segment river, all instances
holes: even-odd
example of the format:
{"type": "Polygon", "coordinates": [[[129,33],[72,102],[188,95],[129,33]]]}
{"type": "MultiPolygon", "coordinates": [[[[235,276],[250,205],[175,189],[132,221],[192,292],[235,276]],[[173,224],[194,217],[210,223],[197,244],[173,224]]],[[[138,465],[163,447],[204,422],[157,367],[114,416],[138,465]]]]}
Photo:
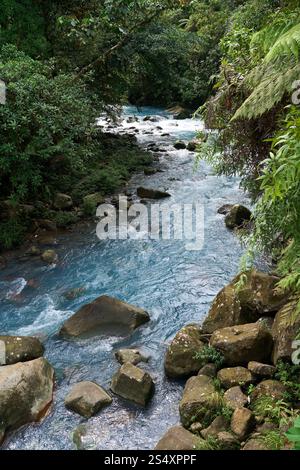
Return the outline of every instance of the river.
{"type": "Polygon", "coordinates": [[[203,320],[215,295],[239,271],[239,263],[243,250],[238,238],[225,227],[223,216],[217,214],[218,207],[229,202],[250,204],[235,177],[217,177],[205,162],[200,162],[195,171],[195,154],[186,150],[175,150],[173,144],[177,139],[191,140],[203,126],[200,120],[175,120],[165,111],[153,108],[136,109],[127,106],[118,133],[135,126],[140,145],[144,147],[154,142],[166,152],[160,153],[159,172],[151,176],[136,174],[131,180],[127,190],[134,193],[138,185],[166,190],[172,195],[164,204],[201,202],[205,209],[205,244],[201,251],[187,251],[183,240],[145,240],[99,241],[93,228],[59,236],[56,247],[60,262],[55,266],[45,266],[38,260],[26,262],[15,261],[0,275],[0,322],[2,334],[37,335],[43,339],[46,349],[45,355],[56,370],[56,386],[52,410],[42,422],[25,427],[12,435],[4,444],[4,449],[74,449],[73,430],[81,425],[83,447],[90,449],[152,449],[164,432],[179,420],[178,405],[184,383],[168,381],[164,375],[163,364],[166,347],[177,331],[186,324],[203,320]],[[72,384],[82,380],[93,380],[108,390],[112,376],[119,366],[113,352],[120,347],[139,347],[150,359],[149,364],[141,364],[155,380],[155,394],[148,407],[142,409],[114,396],[113,404],[88,421],[64,408],[64,399],[72,384]],[[94,338],[70,342],[61,339],[56,335],[60,325],[81,306],[103,294],[111,295],[146,309],[152,320],[129,337],[94,338]],[[75,300],[66,300],[62,293],[77,287],[85,288],[83,295],[75,300]],[[158,122],[142,121],[145,115],[157,116],[158,122]],[[126,123],[127,116],[138,116],[138,122],[126,123]],[[34,289],[26,285],[30,278],[38,281],[34,289]]]}

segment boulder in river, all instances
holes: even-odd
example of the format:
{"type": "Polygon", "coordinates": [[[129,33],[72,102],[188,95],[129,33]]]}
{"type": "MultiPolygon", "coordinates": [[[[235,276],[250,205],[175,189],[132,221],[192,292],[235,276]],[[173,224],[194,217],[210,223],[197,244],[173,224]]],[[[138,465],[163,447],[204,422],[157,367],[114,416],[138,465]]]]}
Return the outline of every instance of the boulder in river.
{"type": "Polygon", "coordinates": [[[177,141],[176,143],[175,141],[174,148],[178,150],[182,150],[186,149],[186,143],[183,141],[177,141]]]}
{"type": "Polygon", "coordinates": [[[61,193],[57,193],[55,196],[54,203],[54,207],[59,210],[66,210],[72,208],[73,204],[73,202],[71,196],[61,193]]]}
{"type": "Polygon", "coordinates": [[[196,449],[199,443],[200,439],[196,436],[181,426],[177,425],[169,429],[160,440],[156,446],[154,450],[167,451],[192,451],[196,449]]]}
{"type": "Polygon", "coordinates": [[[186,147],[188,151],[195,152],[197,148],[198,142],[196,141],[190,141],[187,145],[186,147]]]}
{"type": "Polygon", "coordinates": [[[53,264],[57,262],[58,261],[58,257],[57,253],[53,250],[51,249],[47,249],[49,250],[45,250],[41,255],[41,258],[44,263],[49,264],[53,264]]]}
{"type": "Polygon", "coordinates": [[[199,360],[194,356],[202,350],[205,344],[202,341],[202,329],[197,325],[188,325],[178,332],[168,348],[165,359],[165,371],[167,376],[171,378],[180,378],[190,376],[198,372],[201,365],[199,360]]]}
{"type": "Polygon", "coordinates": [[[150,320],[148,313],[144,310],[126,303],[117,299],[106,296],[101,296],[92,302],[80,308],[78,312],[76,313],[64,323],[60,331],[60,335],[68,337],[74,337],[95,336],[107,333],[118,334],[125,333],[127,334],[150,320]]]}
{"type": "Polygon", "coordinates": [[[89,418],[93,416],[97,413],[103,408],[111,404],[112,403],[112,399],[106,391],[97,384],[92,382],[85,381],[75,384],[65,399],[65,406],[69,409],[75,412],[84,417],[89,418]]]}
{"type": "Polygon", "coordinates": [[[279,278],[256,270],[252,270],[240,274],[234,278],[232,282],[223,288],[215,298],[209,311],[208,315],[203,324],[203,331],[210,334],[220,328],[255,322],[264,315],[274,316],[279,309],[283,306],[286,301],[286,293],[276,288],[279,278]]]}
{"type": "Polygon", "coordinates": [[[276,315],[272,330],[272,334],[274,341],[274,347],[272,355],[273,363],[276,364],[280,360],[286,360],[290,361],[293,354],[295,354],[296,362],[300,356],[297,352],[297,348],[293,348],[293,343],[295,340],[300,328],[300,316],[296,312],[300,301],[299,296],[295,296],[289,300],[289,301],[276,315]],[[286,320],[291,318],[296,318],[293,323],[286,320]]]}
{"type": "Polygon", "coordinates": [[[154,390],[154,384],[150,375],[143,370],[127,362],[126,364],[122,365],[118,372],[113,376],[111,384],[111,390],[118,395],[141,406],[146,406],[152,395],[154,390]]]}
{"type": "Polygon", "coordinates": [[[54,370],[45,358],[39,358],[32,361],[10,365],[0,367],[0,435],[4,436],[5,433],[12,431],[23,425],[40,420],[46,413],[52,401],[54,370]]]}
{"type": "Polygon", "coordinates": [[[139,187],[137,190],[137,196],[143,199],[162,199],[167,198],[172,196],[169,193],[158,190],[153,189],[149,188],[139,187]]]}
{"type": "Polygon", "coordinates": [[[245,365],[252,361],[264,362],[270,360],[273,344],[273,340],[269,330],[262,324],[255,323],[249,324],[225,328],[218,330],[212,335],[210,345],[222,353],[225,359],[225,363],[229,366],[245,365]]]}
{"type": "Polygon", "coordinates": [[[207,376],[196,376],[191,378],[187,381],[179,408],[181,422],[185,428],[189,428],[193,422],[197,421],[201,422],[203,418],[208,418],[215,415],[215,413],[219,408],[221,400],[221,396],[215,389],[213,379],[207,376]]]}
{"type": "Polygon", "coordinates": [[[219,208],[217,212],[222,215],[227,215],[233,207],[235,205],[231,204],[225,204],[219,208]]]}
{"type": "Polygon", "coordinates": [[[252,216],[252,215],[251,211],[247,208],[241,205],[238,204],[233,206],[227,214],[225,219],[225,223],[227,227],[227,228],[231,229],[238,228],[242,227],[245,223],[250,221],[252,216]]]}
{"type": "Polygon", "coordinates": [[[119,363],[121,364],[130,363],[134,365],[136,365],[140,363],[141,362],[147,362],[148,358],[142,355],[139,350],[135,349],[121,349],[117,351],[116,350],[115,356],[119,363]]]}
{"type": "Polygon", "coordinates": [[[44,347],[39,339],[32,337],[10,336],[0,336],[0,366],[7,365],[11,365],[20,362],[24,362],[33,360],[43,356],[44,352],[44,347]]]}

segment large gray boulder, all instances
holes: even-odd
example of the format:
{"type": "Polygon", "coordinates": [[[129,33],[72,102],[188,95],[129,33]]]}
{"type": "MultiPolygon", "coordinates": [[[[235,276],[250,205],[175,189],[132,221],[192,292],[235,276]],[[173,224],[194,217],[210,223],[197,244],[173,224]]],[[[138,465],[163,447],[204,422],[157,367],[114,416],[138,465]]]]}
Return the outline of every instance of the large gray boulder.
{"type": "Polygon", "coordinates": [[[0,435],[4,436],[5,433],[12,431],[23,425],[40,420],[46,413],[52,401],[54,370],[45,358],[39,358],[32,361],[10,365],[0,367],[0,435]]]}
{"type": "Polygon", "coordinates": [[[112,403],[112,399],[105,390],[95,383],[86,381],[75,384],[65,399],[65,405],[68,409],[73,411],[84,417],[89,418],[93,416],[97,413],[103,408],[107,406],[112,403]]]}
{"type": "Polygon", "coordinates": [[[153,380],[149,374],[143,370],[129,363],[125,363],[112,378],[111,389],[114,393],[141,406],[146,406],[152,395],[153,394],[154,386],[153,380]]]}
{"type": "Polygon", "coordinates": [[[212,347],[220,351],[223,355],[225,359],[225,363],[229,366],[235,366],[248,364],[251,361],[264,362],[270,360],[270,357],[273,345],[273,340],[269,330],[265,326],[263,323],[253,323],[251,324],[241,325],[218,330],[212,335],[210,343],[212,347]]]}
{"type": "Polygon", "coordinates": [[[0,365],[11,365],[19,362],[23,362],[32,360],[43,356],[44,352],[44,347],[39,339],[32,337],[10,336],[0,336],[0,365]]]}
{"type": "Polygon", "coordinates": [[[171,451],[192,451],[196,449],[199,443],[200,439],[190,432],[181,426],[175,426],[170,428],[160,440],[156,446],[154,450],[171,451]]]}
{"type": "Polygon", "coordinates": [[[265,380],[258,384],[254,391],[251,394],[251,402],[258,400],[263,397],[269,397],[275,401],[282,400],[285,395],[287,390],[283,383],[279,381],[269,379],[271,380],[265,380]]]}
{"type": "Polygon", "coordinates": [[[184,427],[189,428],[193,422],[200,421],[204,418],[208,418],[214,415],[214,413],[219,407],[221,398],[219,394],[215,389],[213,379],[207,376],[196,376],[191,378],[187,381],[179,408],[181,421],[184,427]]]}
{"type": "Polygon", "coordinates": [[[231,423],[231,429],[234,434],[242,441],[250,434],[255,427],[255,418],[252,412],[245,408],[237,408],[234,412],[232,416],[231,423]]]}
{"type": "Polygon", "coordinates": [[[74,337],[95,336],[107,333],[109,332],[119,334],[123,332],[127,334],[150,320],[148,313],[142,309],[113,298],[106,296],[101,296],[89,304],[85,305],[76,313],[64,323],[60,331],[60,335],[70,337],[74,337]]]}
{"type": "Polygon", "coordinates": [[[256,270],[252,270],[238,275],[234,278],[232,282],[221,290],[214,300],[207,317],[203,324],[203,332],[212,334],[215,330],[226,327],[255,322],[265,315],[275,315],[278,310],[283,306],[286,301],[286,296],[283,292],[276,288],[279,278],[256,270]]]}
{"type": "Polygon", "coordinates": [[[202,350],[204,346],[204,344],[201,339],[203,337],[201,328],[196,325],[188,325],[180,330],[175,337],[168,348],[165,359],[165,371],[167,376],[171,378],[181,378],[193,375],[199,371],[201,365],[198,359],[194,356],[202,350]]]}
{"type": "Polygon", "coordinates": [[[295,314],[300,301],[299,296],[297,296],[290,299],[290,300],[276,315],[272,330],[272,335],[274,339],[274,347],[272,355],[273,363],[276,364],[280,360],[286,360],[290,361],[293,353],[293,344],[300,329],[300,315],[295,314]],[[296,319],[292,322],[288,320],[293,318],[296,319]]]}

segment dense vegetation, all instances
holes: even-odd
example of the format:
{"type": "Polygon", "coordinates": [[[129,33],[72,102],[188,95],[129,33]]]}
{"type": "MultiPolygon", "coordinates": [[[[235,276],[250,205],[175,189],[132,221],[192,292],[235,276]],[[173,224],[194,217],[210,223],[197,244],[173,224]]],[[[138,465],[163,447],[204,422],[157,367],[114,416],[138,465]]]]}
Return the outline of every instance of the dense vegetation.
{"type": "MultiPolygon", "coordinates": [[[[7,207],[35,203],[38,199],[51,215],[51,203],[56,192],[69,192],[79,206],[85,193],[96,191],[104,194],[117,188],[137,166],[147,163],[147,157],[141,154],[133,143],[112,143],[95,127],[95,119],[104,109],[116,114],[116,107],[128,101],[138,104],[182,105],[192,109],[202,106],[208,128],[216,130],[202,147],[201,153],[211,160],[219,173],[240,174],[244,188],[249,190],[256,202],[254,231],[250,238],[249,254],[268,249],[278,261],[278,268],[283,277],[282,286],[298,290],[300,286],[299,253],[300,249],[299,160],[299,79],[300,9],[297,0],[132,0],[125,2],[121,0],[62,0],[3,0],[0,15],[0,77],[7,83],[8,103],[0,108],[0,186],[2,205],[1,245],[10,246],[17,241],[22,230],[16,230],[16,220],[6,220],[7,207]]],[[[9,210],[10,215],[18,215],[18,210],[9,210]]]]}

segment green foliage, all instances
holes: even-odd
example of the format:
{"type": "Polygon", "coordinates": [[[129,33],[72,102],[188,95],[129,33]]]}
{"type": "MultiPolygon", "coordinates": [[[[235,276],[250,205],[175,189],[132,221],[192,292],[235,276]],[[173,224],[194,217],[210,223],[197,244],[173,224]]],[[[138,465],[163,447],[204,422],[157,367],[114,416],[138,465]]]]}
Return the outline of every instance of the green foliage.
{"type": "Polygon", "coordinates": [[[209,346],[204,346],[203,349],[195,354],[195,360],[196,358],[199,362],[201,368],[202,367],[206,364],[210,363],[214,363],[217,367],[219,369],[221,368],[224,362],[224,358],[222,354],[214,348],[209,346]]]}
{"type": "Polygon", "coordinates": [[[292,443],[294,444],[294,449],[296,450],[300,450],[300,417],[299,417],[295,420],[294,425],[286,434],[287,439],[292,443]]]}
{"type": "Polygon", "coordinates": [[[74,224],[78,221],[78,217],[75,213],[71,212],[60,211],[53,213],[52,218],[58,227],[61,228],[69,227],[67,226],[74,224]]]}
{"type": "Polygon", "coordinates": [[[250,406],[255,415],[262,417],[266,420],[272,422],[278,426],[289,423],[296,415],[297,417],[297,412],[291,408],[291,404],[283,400],[276,400],[269,396],[263,396],[254,401],[250,406]]]}
{"type": "Polygon", "coordinates": [[[53,76],[51,67],[30,58],[12,46],[4,46],[0,52],[0,75],[7,84],[7,104],[0,107],[0,131],[1,135],[0,152],[0,188],[2,195],[12,196],[20,201],[35,197],[49,197],[51,190],[51,176],[56,174],[59,168],[61,175],[82,171],[87,162],[91,160],[95,151],[95,144],[92,139],[93,131],[93,122],[96,116],[95,110],[81,83],[74,81],[71,75],[61,74],[53,76]]]}
{"type": "Polygon", "coordinates": [[[286,440],[284,436],[280,430],[272,431],[270,431],[266,433],[259,437],[259,439],[262,443],[263,445],[267,447],[267,449],[275,451],[281,450],[284,448],[286,440]]]}
{"type": "Polygon", "coordinates": [[[15,217],[0,223],[0,249],[10,249],[21,244],[27,227],[23,220],[15,217]]]}
{"type": "Polygon", "coordinates": [[[300,366],[296,365],[289,364],[282,361],[279,361],[277,365],[277,369],[276,373],[275,378],[282,382],[285,386],[287,390],[287,397],[288,401],[296,403],[300,401],[300,366]]]}
{"type": "Polygon", "coordinates": [[[215,438],[211,436],[208,436],[206,440],[200,439],[196,446],[196,450],[201,451],[217,451],[222,450],[222,447],[219,441],[215,438]]]}

